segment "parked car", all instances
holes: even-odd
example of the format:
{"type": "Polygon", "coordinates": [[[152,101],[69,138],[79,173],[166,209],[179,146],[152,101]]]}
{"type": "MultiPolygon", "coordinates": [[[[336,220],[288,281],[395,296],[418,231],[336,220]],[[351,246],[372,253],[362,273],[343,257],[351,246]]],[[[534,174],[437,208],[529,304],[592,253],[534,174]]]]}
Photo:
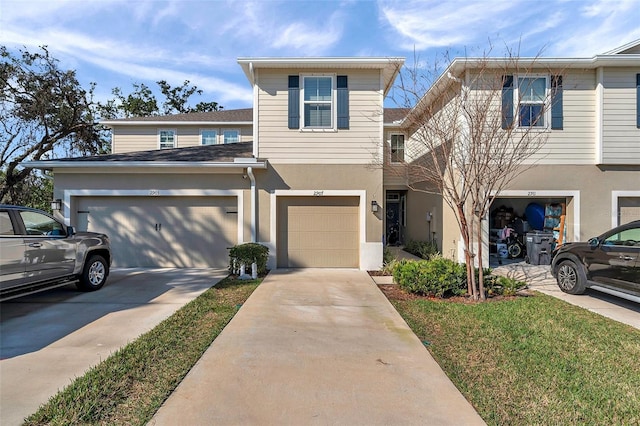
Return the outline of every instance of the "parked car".
{"type": "Polygon", "coordinates": [[[86,232],[76,233],[73,227],[65,225],[50,215],[40,210],[25,207],[0,205],[0,301],[8,300],[17,297],[65,285],[75,280],[79,290],[92,291],[100,289],[106,283],[111,263],[111,256],[109,238],[103,234],[86,232]]]}
{"type": "Polygon", "coordinates": [[[640,220],[628,223],[610,230],[597,237],[592,238],[585,242],[567,243],[557,248],[552,254],[551,270],[561,290],[570,294],[583,294],[588,287],[597,290],[640,303],[640,220]]]}

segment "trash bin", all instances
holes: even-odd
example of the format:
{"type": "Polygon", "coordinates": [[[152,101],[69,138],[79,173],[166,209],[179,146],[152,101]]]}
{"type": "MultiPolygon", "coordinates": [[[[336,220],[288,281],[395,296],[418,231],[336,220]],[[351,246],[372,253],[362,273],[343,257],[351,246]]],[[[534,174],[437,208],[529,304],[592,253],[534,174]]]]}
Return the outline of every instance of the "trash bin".
{"type": "Polygon", "coordinates": [[[551,254],[554,237],[552,232],[540,231],[534,231],[526,233],[527,263],[534,265],[549,265],[551,262],[551,254]]]}

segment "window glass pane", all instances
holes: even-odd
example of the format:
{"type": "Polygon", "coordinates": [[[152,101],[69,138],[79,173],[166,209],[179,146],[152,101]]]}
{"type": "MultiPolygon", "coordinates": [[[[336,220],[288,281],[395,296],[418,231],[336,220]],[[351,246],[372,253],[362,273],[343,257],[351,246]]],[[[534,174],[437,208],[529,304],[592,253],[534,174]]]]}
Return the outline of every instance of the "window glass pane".
{"type": "Polygon", "coordinates": [[[0,212],[0,235],[13,235],[14,233],[13,227],[8,212],[0,212]]]}
{"type": "Polygon", "coordinates": [[[304,82],[304,101],[331,101],[332,90],[331,77],[305,77],[304,82]]]}
{"type": "Polygon", "coordinates": [[[526,77],[524,78],[519,78],[518,81],[519,85],[520,97],[521,101],[526,102],[544,102],[545,98],[546,90],[546,79],[542,77],[536,78],[526,77]]]}
{"type": "Polygon", "coordinates": [[[404,135],[391,135],[391,162],[404,162],[404,135]]]}
{"type": "Polygon", "coordinates": [[[328,104],[305,104],[304,108],[305,122],[305,127],[331,127],[331,106],[328,104]]]}
{"type": "Polygon", "coordinates": [[[226,144],[239,142],[239,131],[237,130],[225,130],[223,131],[224,143],[226,144]]]}
{"type": "Polygon", "coordinates": [[[64,235],[63,229],[62,225],[48,216],[35,212],[19,212],[22,218],[28,235],[64,235]]]}
{"type": "Polygon", "coordinates": [[[526,127],[544,127],[544,122],[543,105],[537,104],[533,104],[529,105],[525,104],[521,104],[519,111],[519,125],[526,127]]]}
{"type": "Polygon", "coordinates": [[[175,145],[175,132],[171,130],[161,130],[160,133],[160,148],[162,149],[169,148],[173,148],[175,145]]]}
{"type": "Polygon", "coordinates": [[[210,145],[217,144],[217,130],[203,130],[201,133],[201,144],[204,145],[210,145]]]}

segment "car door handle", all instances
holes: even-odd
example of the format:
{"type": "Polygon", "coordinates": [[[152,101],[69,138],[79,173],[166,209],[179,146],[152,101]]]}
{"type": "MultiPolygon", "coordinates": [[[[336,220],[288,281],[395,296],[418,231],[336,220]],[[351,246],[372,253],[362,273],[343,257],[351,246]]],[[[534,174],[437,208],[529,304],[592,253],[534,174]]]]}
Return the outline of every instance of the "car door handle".
{"type": "Polygon", "coordinates": [[[623,260],[628,261],[634,260],[635,259],[630,256],[624,255],[620,255],[619,258],[623,260]]]}
{"type": "Polygon", "coordinates": [[[38,242],[33,242],[35,243],[30,243],[29,246],[30,247],[38,248],[42,247],[42,244],[38,242]]]}

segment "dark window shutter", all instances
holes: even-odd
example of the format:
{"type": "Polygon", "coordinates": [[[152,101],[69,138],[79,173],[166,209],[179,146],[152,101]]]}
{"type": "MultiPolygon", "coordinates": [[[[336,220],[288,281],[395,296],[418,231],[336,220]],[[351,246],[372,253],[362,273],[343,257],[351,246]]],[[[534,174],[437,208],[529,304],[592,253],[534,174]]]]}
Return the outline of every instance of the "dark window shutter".
{"type": "Polygon", "coordinates": [[[640,127],[640,74],[636,74],[636,118],[637,122],[636,124],[639,129],[640,127]]]}
{"type": "Polygon", "coordinates": [[[563,130],[563,93],[562,76],[556,75],[551,76],[551,129],[559,130],[563,130]]]}
{"type": "Polygon", "coordinates": [[[288,129],[300,129],[300,95],[299,76],[288,76],[288,129]]]}
{"type": "Polygon", "coordinates": [[[507,129],[512,127],[514,123],[514,79],[512,75],[507,75],[502,78],[503,85],[502,90],[502,128],[507,129]]]}
{"type": "Polygon", "coordinates": [[[348,80],[347,76],[337,76],[337,129],[349,129],[349,101],[348,84],[348,80]]]}

